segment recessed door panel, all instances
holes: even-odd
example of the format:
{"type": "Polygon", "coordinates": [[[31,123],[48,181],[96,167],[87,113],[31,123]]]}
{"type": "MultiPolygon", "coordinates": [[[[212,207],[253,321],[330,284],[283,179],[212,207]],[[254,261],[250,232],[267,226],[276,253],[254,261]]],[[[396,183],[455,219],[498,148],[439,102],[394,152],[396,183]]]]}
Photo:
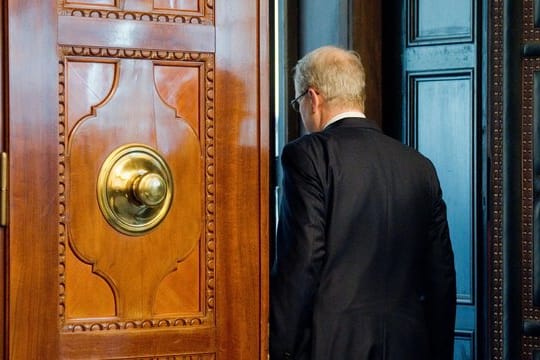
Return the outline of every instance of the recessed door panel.
{"type": "Polygon", "coordinates": [[[457,300],[463,304],[474,304],[474,270],[473,245],[475,237],[475,228],[473,210],[475,206],[474,187],[475,181],[474,170],[474,137],[472,91],[473,87],[471,74],[433,74],[429,76],[413,76],[414,88],[413,96],[416,107],[414,125],[418,150],[430,158],[438,172],[439,179],[446,199],[448,219],[456,269],[457,300]]]}
{"type": "Polygon", "coordinates": [[[464,42],[472,41],[474,18],[474,2],[470,0],[458,0],[450,2],[439,0],[410,0],[409,20],[411,23],[411,33],[409,37],[411,44],[425,42],[447,43],[464,42]]]}
{"type": "Polygon", "coordinates": [[[213,86],[205,81],[205,62],[176,62],[166,68],[172,76],[168,77],[163,74],[164,65],[157,65],[151,60],[135,60],[121,59],[114,63],[100,63],[99,58],[67,57],[64,62],[66,85],[66,109],[74,108],[65,119],[68,128],[66,160],[67,198],[66,215],[71,221],[66,224],[68,231],[69,262],[65,268],[66,327],[73,320],[110,317],[110,304],[104,314],[96,311],[100,303],[114,303],[114,320],[123,319],[151,318],[159,313],[160,306],[168,314],[183,314],[200,315],[202,309],[207,310],[200,302],[204,297],[205,272],[200,273],[201,254],[199,248],[206,248],[202,219],[203,199],[202,192],[206,187],[202,181],[203,162],[201,149],[205,147],[205,138],[199,139],[200,113],[206,113],[199,105],[200,90],[213,86]],[[110,152],[127,144],[143,144],[162,154],[172,173],[173,203],[163,221],[148,233],[131,235],[123,234],[107,224],[97,201],[99,172],[110,152]],[[76,289],[80,279],[77,271],[72,269],[88,269],[94,276],[85,275],[90,281],[85,287],[76,289]],[[145,253],[144,263],[136,261],[140,252],[145,253]],[[178,115],[180,111],[189,115],[190,122],[178,115]],[[134,286],[133,282],[151,285],[147,288],[134,286]],[[94,157],[87,160],[81,155],[89,153],[94,157]],[[113,76],[96,69],[104,70],[109,69],[113,76]],[[182,101],[184,93],[193,94],[182,101]],[[84,299],[89,299],[92,305],[85,305],[84,299]],[[87,231],[91,226],[97,226],[97,230],[87,231]],[[84,263],[92,266],[81,266],[77,261],[84,263]],[[139,309],[129,308],[128,302],[139,309]],[[118,108],[133,109],[127,112],[118,108]],[[176,309],[171,308],[171,303],[176,304],[176,309]],[[137,129],[132,135],[129,129],[137,129]],[[79,310],[84,305],[87,311],[79,310]],[[88,204],[83,209],[81,203],[88,204]]]}

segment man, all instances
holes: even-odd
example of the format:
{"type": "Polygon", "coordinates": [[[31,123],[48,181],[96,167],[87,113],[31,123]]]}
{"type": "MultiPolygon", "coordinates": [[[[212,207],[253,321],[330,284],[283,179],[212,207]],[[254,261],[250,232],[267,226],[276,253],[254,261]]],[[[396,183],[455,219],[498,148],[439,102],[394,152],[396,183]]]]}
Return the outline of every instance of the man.
{"type": "Polygon", "coordinates": [[[376,125],[363,116],[365,77],[360,58],[354,53],[334,47],[323,47],[308,54],[296,64],[294,78],[297,97],[291,103],[299,111],[309,134],[286,145],[282,154],[283,176],[283,193],[277,237],[276,260],[271,273],[270,348],[271,359],[334,360],[381,359],[394,360],[450,360],[453,356],[453,335],[455,316],[455,269],[446,216],[446,210],[436,172],[431,162],[414,150],[382,134],[376,125]]]}

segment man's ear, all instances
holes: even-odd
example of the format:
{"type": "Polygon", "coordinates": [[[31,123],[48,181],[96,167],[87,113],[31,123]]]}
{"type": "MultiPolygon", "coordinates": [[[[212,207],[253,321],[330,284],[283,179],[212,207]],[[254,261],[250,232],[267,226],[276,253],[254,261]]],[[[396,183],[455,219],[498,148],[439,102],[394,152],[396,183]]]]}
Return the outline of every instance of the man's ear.
{"type": "Polygon", "coordinates": [[[309,87],[307,96],[308,95],[310,96],[311,104],[311,112],[313,113],[317,112],[317,111],[321,105],[321,100],[322,100],[317,92],[317,91],[312,88],[310,88],[309,87]]]}

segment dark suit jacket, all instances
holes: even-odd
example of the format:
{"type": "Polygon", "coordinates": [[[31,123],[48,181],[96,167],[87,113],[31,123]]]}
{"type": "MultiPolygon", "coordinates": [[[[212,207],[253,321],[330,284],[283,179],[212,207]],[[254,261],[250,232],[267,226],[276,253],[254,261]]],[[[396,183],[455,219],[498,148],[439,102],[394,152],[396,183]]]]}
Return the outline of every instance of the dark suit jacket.
{"type": "Polygon", "coordinates": [[[431,162],[416,151],[382,134],[375,124],[364,118],[347,118],[330,125],[324,131],[304,136],[285,146],[282,155],[283,174],[282,197],[277,238],[276,260],[271,273],[270,348],[271,360],[292,359],[331,360],[380,359],[395,360],[451,360],[453,355],[453,333],[455,317],[455,269],[446,216],[446,210],[436,172],[431,162]]]}

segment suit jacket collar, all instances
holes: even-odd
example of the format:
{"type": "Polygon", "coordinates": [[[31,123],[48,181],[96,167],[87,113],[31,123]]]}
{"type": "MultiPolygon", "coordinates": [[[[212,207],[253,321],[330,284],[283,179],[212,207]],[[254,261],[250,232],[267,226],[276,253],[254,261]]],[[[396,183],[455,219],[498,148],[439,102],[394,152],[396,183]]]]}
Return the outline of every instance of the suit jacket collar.
{"type": "Polygon", "coordinates": [[[380,127],[373,121],[366,118],[354,117],[356,118],[344,118],[330,124],[322,131],[326,131],[330,129],[341,127],[359,127],[366,128],[381,132],[380,127]]]}

